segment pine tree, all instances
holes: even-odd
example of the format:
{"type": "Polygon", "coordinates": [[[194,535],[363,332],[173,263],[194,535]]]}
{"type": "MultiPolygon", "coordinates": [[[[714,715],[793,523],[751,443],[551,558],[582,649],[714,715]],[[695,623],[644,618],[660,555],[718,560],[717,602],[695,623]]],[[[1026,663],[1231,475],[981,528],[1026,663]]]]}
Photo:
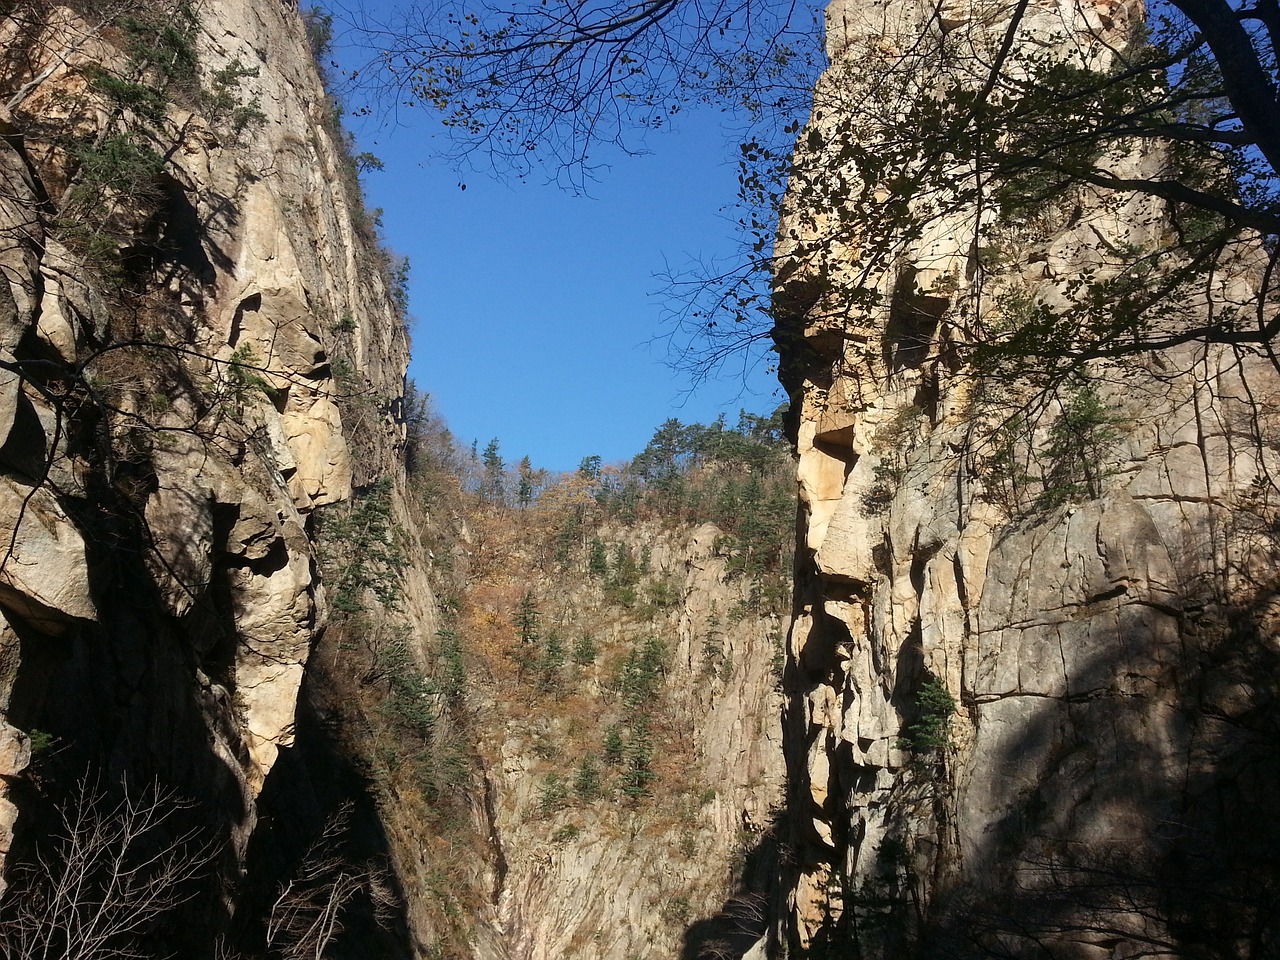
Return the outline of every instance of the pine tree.
{"type": "Polygon", "coordinates": [[[554,773],[545,775],[540,791],[539,805],[542,815],[549,816],[565,806],[568,799],[568,787],[561,775],[554,773]]]}
{"type": "Polygon", "coordinates": [[[451,703],[457,703],[464,697],[466,685],[466,670],[460,637],[455,630],[443,629],[436,634],[440,644],[439,655],[443,663],[443,681],[442,688],[451,703]]]}
{"type": "Polygon", "coordinates": [[[538,483],[536,473],[533,469],[529,456],[525,456],[519,463],[518,468],[517,502],[521,509],[526,509],[535,497],[538,483]]]}
{"type": "Polygon", "coordinates": [[[536,644],[540,638],[538,630],[540,619],[536,598],[532,590],[528,590],[523,597],[516,614],[515,623],[518,633],[519,641],[521,646],[530,646],[536,644]]]}
{"type": "Polygon", "coordinates": [[[595,755],[589,755],[584,758],[577,771],[574,783],[575,792],[579,799],[586,802],[594,801],[602,795],[602,785],[599,767],[595,755]]]}
{"type": "Polygon", "coordinates": [[[557,633],[553,632],[548,635],[540,666],[540,674],[539,686],[545,692],[553,692],[559,690],[561,678],[561,669],[566,659],[563,642],[557,633]]]}
{"type": "Polygon", "coordinates": [[[602,540],[598,537],[592,537],[589,550],[588,571],[592,576],[603,578],[607,577],[609,570],[606,549],[602,540]]]}
{"type": "Polygon", "coordinates": [[[657,778],[651,767],[654,752],[650,735],[648,717],[641,715],[634,724],[622,759],[620,779],[622,792],[630,799],[634,801],[648,795],[651,791],[651,784],[657,778]]]}
{"type": "Polygon", "coordinates": [[[595,661],[597,656],[597,648],[593,637],[589,634],[582,634],[575,643],[573,650],[573,658],[575,663],[583,667],[592,665],[595,661]]]}
{"type": "Polygon", "coordinates": [[[504,471],[505,464],[499,453],[499,441],[494,437],[485,448],[482,459],[483,467],[483,476],[481,494],[484,499],[492,503],[503,504],[506,495],[504,471]]]}
{"type": "Polygon", "coordinates": [[[621,765],[624,755],[626,746],[619,724],[614,723],[607,728],[604,739],[603,748],[603,758],[606,764],[613,766],[621,765]]]}

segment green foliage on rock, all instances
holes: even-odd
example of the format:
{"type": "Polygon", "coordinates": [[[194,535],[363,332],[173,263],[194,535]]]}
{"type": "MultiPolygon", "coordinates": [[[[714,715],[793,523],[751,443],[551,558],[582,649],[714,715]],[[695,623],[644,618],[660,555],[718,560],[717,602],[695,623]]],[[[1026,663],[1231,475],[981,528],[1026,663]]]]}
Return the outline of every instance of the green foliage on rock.
{"type": "Polygon", "coordinates": [[[539,627],[541,617],[536,597],[532,590],[527,590],[523,596],[515,617],[515,625],[520,645],[525,646],[536,644],[540,638],[539,627]]]}
{"type": "Polygon", "coordinates": [[[956,703],[943,681],[935,677],[930,677],[922,683],[915,696],[915,717],[904,730],[899,740],[899,747],[920,753],[938,750],[947,744],[950,726],[956,710],[956,703]]]}
{"type": "Polygon", "coordinates": [[[1094,381],[1084,376],[1075,376],[1031,407],[1013,410],[1005,389],[985,383],[974,409],[975,434],[979,439],[977,447],[987,499],[1000,505],[1011,518],[1024,518],[1068,504],[1102,496],[1108,475],[1115,469],[1117,450],[1124,436],[1125,420],[1116,408],[1105,399],[1094,381]]]}
{"type": "Polygon", "coordinates": [[[603,758],[605,763],[615,767],[621,764],[624,756],[625,744],[620,724],[612,723],[606,730],[603,743],[603,758]]]}
{"type": "Polygon", "coordinates": [[[646,714],[641,714],[634,720],[623,755],[619,773],[619,788],[624,796],[634,802],[648,795],[657,776],[652,769],[654,750],[650,728],[650,720],[646,714]]]}
{"type": "Polygon", "coordinates": [[[567,805],[569,798],[569,786],[561,775],[555,773],[549,773],[543,779],[539,793],[539,810],[543,816],[549,816],[567,805]]]}
{"type": "Polygon", "coordinates": [[[438,647],[438,657],[442,666],[440,688],[451,704],[459,705],[465,696],[467,684],[467,673],[461,636],[455,629],[442,629],[437,633],[438,647]]]}
{"type": "Polygon", "coordinates": [[[1102,494],[1102,483],[1107,471],[1107,463],[1113,449],[1121,438],[1116,415],[1102,398],[1094,385],[1086,380],[1073,386],[1062,399],[1062,411],[1052,424],[1041,457],[1043,464],[1043,491],[1038,505],[1051,508],[1067,501],[1096,498],[1102,494]]]}
{"type": "Polygon", "coordinates": [[[392,513],[390,480],[382,479],[350,506],[325,515],[320,539],[324,546],[334,592],[332,602],[335,609],[348,616],[365,610],[370,595],[386,609],[398,609],[402,595],[401,575],[408,562],[392,513]]]}
{"type": "MultiPolygon", "coordinates": [[[[710,426],[669,420],[657,430],[643,452],[602,484],[597,499],[606,516],[625,522],[652,516],[690,524],[713,522],[725,533],[718,545],[731,575],[758,581],[753,608],[782,613],[789,595],[796,505],[794,466],[783,427],[787,407],[781,406],[769,418],[741,412],[737,426],[730,428],[722,417],[710,426]]],[[[642,599],[634,590],[632,561],[616,551],[607,587],[613,600],[631,608],[642,599]]],[[[672,598],[660,589],[646,599],[659,609],[672,598]]],[[[598,556],[589,560],[592,572],[600,567],[598,556]]]]}
{"type": "Polygon", "coordinates": [[[594,577],[602,579],[608,576],[609,570],[607,553],[604,542],[598,536],[592,538],[589,548],[588,565],[588,572],[594,577]]]}
{"type": "Polygon", "coordinates": [[[560,690],[562,679],[561,672],[566,660],[566,653],[564,644],[558,632],[553,631],[547,636],[538,665],[538,686],[541,691],[547,693],[554,693],[560,690]]]}
{"type": "Polygon", "coordinates": [[[602,779],[597,759],[594,755],[588,755],[583,759],[576,772],[574,782],[574,791],[579,800],[589,803],[602,797],[603,789],[602,779]]]}
{"type": "Polygon", "coordinates": [[[588,667],[595,663],[598,653],[597,645],[593,636],[588,633],[584,633],[575,641],[572,654],[574,663],[582,667],[588,667]]]}
{"type": "Polygon", "coordinates": [[[659,637],[649,637],[638,646],[630,650],[622,662],[615,683],[624,705],[633,710],[649,710],[657,695],[666,671],[667,647],[659,637]]]}

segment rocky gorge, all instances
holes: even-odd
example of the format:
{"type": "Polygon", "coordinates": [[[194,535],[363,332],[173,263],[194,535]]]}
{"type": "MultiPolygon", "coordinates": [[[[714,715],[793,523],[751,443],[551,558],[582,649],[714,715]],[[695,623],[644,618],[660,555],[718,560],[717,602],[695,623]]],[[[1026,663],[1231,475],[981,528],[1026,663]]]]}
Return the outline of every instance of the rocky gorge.
{"type": "MultiPolygon", "coordinates": [[[[1277,365],[1266,340],[1187,334],[1225,315],[1229,334],[1268,309],[1272,250],[1250,230],[1237,231],[1188,271],[1185,210],[1147,192],[1074,185],[1032,200],[985,195],[981,158],[944,167],[896,127],[905,93],[987,90],[992,59],[1031,72],[1112,69],[1146,16],[1139,3],[933,4],[834,0],[826,12],[827,67],[795,150],[773,258],[774,336],[795,461],[763,418],[694,431],[697,467],[584,468],[559,479],[478,471],[408,387],[404,264],[383,244],[315,54],[327,25],[286,2],[0,3],[0,500],[7,539],[0,570],[0,956],[554,958],[1269,957],[1278,949],[1275,508],[1277,365]],[[1135,260],[1141,287],[1174,290],[1119,351],[1078,304],[1131,296],[1135,260]],[[791,489],[800,493],[793,557],[791,489]]],[[[1179,160],[1167,143],[1113,145],[1088,159],[1116,182],[1154,181],[1179,160]]]]}
{"type": "MultiPolygon", "coordinates": [[[[781,938],[800,956],[1262,956],[1274,949],[1274,881],[1267,863],[1274,844],[1266,811],[1280,767],[1269,741],[1275,719],[1274,410],[1279,379],[1265,348],[1177,339],[1216,310],[1253,312],[1264,295],[1265,254],[1248,233],[1218,250],[1218,270],[1154,323],[1168,349],[1095,352],[1061,378],[1043,376],[1043,352],[986,368],[1002,337],[1030,317],[1071,317],[1065,343],[1086,343],[1078,302],[1124,275],[1123,250],[1163,251],[1177,246],[1173,206],[1147,194],[1085,187],[1003,216],[966,187],[979,170],[973,166],[906,200],[914,212],[895,236],[813,201],[822,178],[855,176],[839,128],[859,117],[865,141],[892,143],[893,127],[868,127],[867,105],[913,84],[974,90],[987,80],[985,51],[1031,51],[1073,66],[1105,71],[1145,15],[1139,4],[1048,3],[1020,11],[998,6],[833,3],[826,12],[830,67],[820,84],[781,229],[779,348],[797,416],[802,534],[785,738],[796,857],[781,938]]],[[[1098,164],[1135,185],[1171,169],[1171,148],[1152,141],[1113,148],[1098,164]]]]}

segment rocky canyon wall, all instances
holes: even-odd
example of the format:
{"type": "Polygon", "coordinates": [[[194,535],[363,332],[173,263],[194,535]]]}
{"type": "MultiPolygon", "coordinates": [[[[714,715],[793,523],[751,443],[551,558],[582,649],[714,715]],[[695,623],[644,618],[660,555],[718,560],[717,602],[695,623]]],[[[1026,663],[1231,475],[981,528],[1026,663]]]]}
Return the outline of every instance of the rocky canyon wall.
{"type": "MultiPolygon", "coordinates": [[[[621,548],[645,559],[635,592],[658,599],[626,605],[610,600],[606,584],[576,563],[565,573],[570,581],[551,588],[541,583],[543,635],[559,632],[568,642],[589,634],[594,648],[590,657],[569,658],[556,685],[500,674],[477,688],[480,743],[503,867],[496,899],[503,941],[512,960],[550,960],[567,957],[625,960],[634,956],[693,957],[739,955],[767,926],[776,861],[774,817],[783,797],[779,678],[782,620],[750,599],[755,580],[729,573],[723,532],[711,523],[695,525],[648,522],[603,525],[598,533],[611,554],[621,548]],[[620,735],[616,757],[604,744],[611,726],[620,735]],[[634,669],[648,660],[649,680],[634,669]]],[[[529,569],[530,563],[507,564],[513,572],[529,569]]]]}
{"type": "MultiPolygon", "coordinates": [[[[980,90],[1004,42],[1077,68],[1105,69],[1132,39],[1144,13],[1137,4],[1072,3],[939,5],[834,2],[827,14],[830,61],[800,146],[778,242],[777,300],[783,375],[797,413],[802,525],[795,622],[789,640],[786,737],[794,859],[783,939],[796,956],[1000,957],[1263,956],[1276,945],[1273,799],[1277,788],[1275,571],[1276,369],[1265,348],[1198,342],[1083,361],[1059,379],[979,369],[969,349],[1022,309],[1068,312],[1094,277],[1121,275],[1126,255],[1176,247],[1172,206],[1147,195],[1079,188],[1015,217],[970,190],[981,163],[915,153],[917,166],[881,167],[882,181],[859,180],[865,153],[904,157],[891,126],[876,123],[924,92],[980,90]],[[884,219],[842,215],[859,201],[884,219]]],[[[1221,251],[1217,269],[1160,315],[1170,332],[1198,325],[1217,310],[1256,314],[1265,258],[1256,242],[1243,234],[1221,251]]],[[[1097,164],[1120,177],[1159,178],[1172,160],[1159,142],[1103,150],[1097,164]]]]}
{"type": "MultiPolygon", "coordinates": [[[[203,956],[269,936],[257,926],[285,876],[339,808],[355,803],[364,854],[400,860],[357,777],[343,782],[341,750],[302,709],[308,664],[331,613],[317,545],[318,518],[384,479],[398,515],[404,516],[400,408],[408,348],[391,257],[379,247],[297,9],[288,4],[229,1],[195,6],[159,1],[115,4],[8,3],[0,26],[0,172],[0,385],[0,499],[5,540],[0,568],[0,704],[3,708],[3,848],[21,863],[42,855],[70,798],[97,797],[105,811],[122,800],[161,796],[178,811],[147,842],[171,842],[198,830],[200,894],[182,888],[172,917],[140,928],[168,953],[203,956]]],[[[403,574],[406,613],[419,637],[435,634],[435,603],[419,564],[403,574]]],[[[409,952],[404,919],[374,945],[409,952]]]]}

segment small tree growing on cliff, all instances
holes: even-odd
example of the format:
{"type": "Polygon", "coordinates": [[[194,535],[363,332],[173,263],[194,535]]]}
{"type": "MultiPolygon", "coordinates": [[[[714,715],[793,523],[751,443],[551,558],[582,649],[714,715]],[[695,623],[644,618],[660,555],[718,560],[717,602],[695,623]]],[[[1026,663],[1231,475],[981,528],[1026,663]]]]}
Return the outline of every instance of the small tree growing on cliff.
{"type": "Polygon", "coordinates": [[[915,698],[915,716],[903,731],[898,743],[899,748],[924,753],[938,750],[946,745],[951,723],[956,710],[956,703],[943,681],[930,676],[920,687],[915,698]]]}
{"type": "Polygon", "coordinates": [[[1092,384],[1087,381],[1069,392],[1064,399],[1061,415],[1051,425],[1042,457],[1046,465],[1041,505],[1050,507],[1077,498],[1095,498],[1101,495],[1107,460],[1120,437],[1115,417],[1092,384]]]}
{"type": "Polygon", "coordinates": [[[400,532],[391,513],[390,482],[384,479],[344,510],[327,514],[322,534],[335,585],[333,606],[347,616],[364,611],[369,593],[387,610],[398,609],[402,592],[400,575],[407,562],[400,532]]]}
{"type": "Polygon", "coordinates": [[[654,750],[649,719],[646,714],[640,714],[632,724],[620,766],[619,781],[622,793],[633,802],[649,795],[653,783],[657,778],[651,767],[654,756],[654,750]]]}
{"type": "Polygon", "coordinates": [[[506,493],[506,483],[504,471],[505,465],[499,451],[499,442],[495,437],[487,445],[482,456],[483,472],[481,494],[484,499],[491,503],[499,505],[505,503],[506,493]]]}
{"type": "Polygon", "coordinates": [[[545,471],[533,469],[529,456],[525,456],[518,465],[517,486],[517,502],[521,509],[527,509],[533,502],[541,485],[545,482],[545,471]]]}
{"type": "Polygon", "coordinates": [[[562,680],[562,671],[566,658],[566,652],[564,644],[558,632],[553,631],[547,636],[544,649],[539,662],[539,676],[538,685],[543,692],[556,693],[560,691],[562,680]]]}
{"type": "Polygon", "coordinates": [[[618,766],[623,762],[626,744],[619,724],[614,723],[607,728],[603,743],[603,758],[605,763],[611,766],[618,766]]]}
{"type": "Polygon", "coordinates": [[[574,663],[580,667],[589,667],[595,663],[598,653],[597,647],[594,637],[589,633],[582,633],[574,643],[572,654],[574,663]]]}
{"type": "Polygon", "coordinates": [[[589,803],[599,799],[602,794],[602,786],[599,766],[595,756],[589,754],[582,761],[577,770],[574,780],[574,789],[578,799],[589,803]]]}
{"type": "Polygon", "coordinates": [[[538,608],[536,596],[532,590],[528,590],[522,597],[516,613],[514,622],[517,630],[518,639],[520,646],[533,646],[537,644],[540,638],[539,627],[541,616],[538,608]]]}
{"type": "Polygon", "coordinates": [[[538,666],[540,659],[540,646],[541,636],[539,630],[541,616],[534,593],[530,588],[522,597],[514,617],[514,624],[517,636],[515,644],[510,655],[516,662],[518,673],[521,678],[538,666]]]}
{"type": "Polygon", "coordinates": [[[602,579],[608,577],[609,567],[605,543],[597,536],[592,538],[589,546],[588,563],[588,572],[594,577],[602,579]]]}

